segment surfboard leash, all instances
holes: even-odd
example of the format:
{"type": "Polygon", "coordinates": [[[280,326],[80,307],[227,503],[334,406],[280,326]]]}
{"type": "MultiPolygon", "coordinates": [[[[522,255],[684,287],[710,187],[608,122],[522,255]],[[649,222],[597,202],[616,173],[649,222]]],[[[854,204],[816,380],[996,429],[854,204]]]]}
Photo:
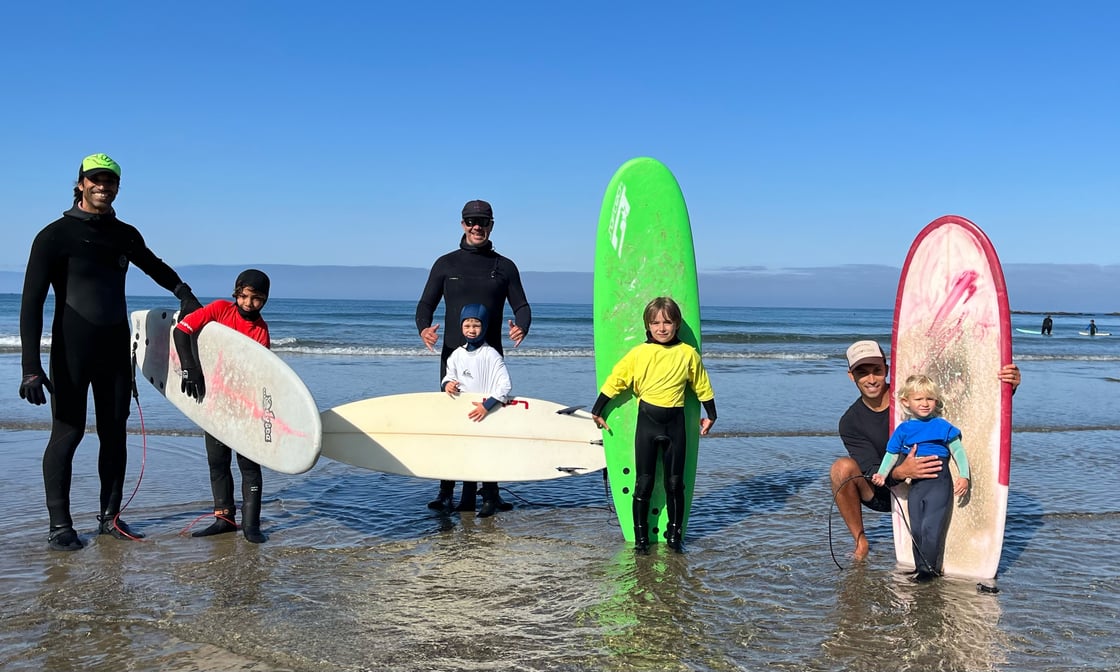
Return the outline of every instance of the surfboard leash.
{"type": "Polygon", "coordinates": [[[217,511],[203,513],[191,521],[178,533],[178,537],[188,537],[191,529],[201,521],[207,518],[213,517],[224,521],[232,525],[234,531],[242,528],[237,525],[234,514],[227,515],[221,514],[217,511]]]}
{"type": "Polygon", "coordinates": [[[125,509],[131,504],[139,489],[146,466],[146,451],[147,447],[146,436],[146,431],[142,409],[139,398],[136,376],[137,359],[136,358],[137,343],[134,339],[132,346],[131,359],[131,392],[136,404],[140,425],[140,430],[142,442],[142,453],[140,470],[136,484],[128,499],[119,509],[112,522],[114,529],[122,535],[132,541],[142,542],[145,540],[129,534],[119,527],[118,520],[125,509]]]}
{"type": "Polygon", "coordinates": [[[607,468],[602,469],[605,500],[607,503],[607,510],[614,516],[618,516],[614,506],[613,497],[610,490],[609,477],[609,473],[607,468]]]}
{"type": "MultiPolygon", "coordinates": [[[[993,584],[989,584],[982,582],[976,582],[976,588],[977,592],[983,594],[996,594],[1000,593],[1000,589],[993,584]]],[[[913,549],[922,560],[926,567],[932,566],[917,547],[912,544],[913,549]]],[[[912,539],[913,535],[907,516],[901,516],[905,526],[912,539]]],[[[896,505],[901,509],[902,505],[901,500],[897,497],[892,488],[891,495],[896,505]]],[[[943,571],[936,570],[931,573],[937,577],[944,577],[943,571]]]]}
{"type": "MultiPolygon", "coordinates": [[[[867,476],[863,474],[851,476],[843,480],[833,493],[833,497],[830,506],[828,517],[828,530],[829,548],[832,559],[838,568],[842,571],[848,569],[839,563],[835,554],[833,545],[832,522],[832,513],[836,505],[836,497],[840,490],[850,481],[862,478],[869,480],[867,476]]],[[[891,495],[897,507],[901,510],[902,506],[901,500],[896,495],[892,489],[891,495]]],[[[903,522],[912,539],[913,534],[906,516],[901,516],[903,522]]],[[[915,546],[914,550],[926,566],[932,566],[915,546]]],[[[942,576],[941,572],[935,571],[936,576],[942,576]]]]}
{"type": "MultiPolygon", "coordinates": [[[[545,508],[557,508],[552,504],[532,501],[520,495],[504,485],[500,485],[499,489],[513,498],[518,500],[523,504],[536,507],[545,508]]],[[[607,507],[587,507],[597,509],[604,508],[614,514],[613,500],[610,493],[608,478],[606,467],[602,470],[607,504],[607,507]]]]}
{"type": "Polygon", "coordinates": [[[828,516],[828,538],[830,554],[834,563],[842,571],[848,569],[840,564],[835,554],[833,542],[832,523],[832,513],[835,508],[837,495],[847,483],[853,480],[861,478],[867,478],[864,474],[849,477],[843,480],[833,493],[833,497],[831,501],[828,516]]]}

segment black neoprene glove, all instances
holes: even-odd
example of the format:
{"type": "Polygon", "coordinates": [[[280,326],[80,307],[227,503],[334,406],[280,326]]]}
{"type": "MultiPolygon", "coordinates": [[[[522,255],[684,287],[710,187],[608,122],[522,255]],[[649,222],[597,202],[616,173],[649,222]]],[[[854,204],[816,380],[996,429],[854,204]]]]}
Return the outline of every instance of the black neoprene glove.
{"type": "Polygon", "coordinates": [[[181,391],[188,396],[201,402],[205,394],[205,382],[201,366],[194,354],[193,337],[181,329],[176,328],[172,330],[173,340],[180,362],[180,367],[182,372],[181,385],[181,391]]]}
{"type": "Polygon", "coordinates": [[[180,321],[192,312],[203,307],[187,283],[181,283],[175,287],[173,294],[180,300],[181,304],[178,318],[180,321]]]}
{"type": "Polygon", "coordinates": [[[40,366],[36,371],[24,374],[19,390],[20,397],[35,405],[41,405],[46,403],[46,397],[43,391],[44,386],[53,396],[53,387],[42,368],[40,366]]]}
{"type": "Polygon", "coordinates": [[[182,368],[181,391],[187,396],[201,402],[205,394],[205,385],[204,378],[201,367],[182,368]]]}

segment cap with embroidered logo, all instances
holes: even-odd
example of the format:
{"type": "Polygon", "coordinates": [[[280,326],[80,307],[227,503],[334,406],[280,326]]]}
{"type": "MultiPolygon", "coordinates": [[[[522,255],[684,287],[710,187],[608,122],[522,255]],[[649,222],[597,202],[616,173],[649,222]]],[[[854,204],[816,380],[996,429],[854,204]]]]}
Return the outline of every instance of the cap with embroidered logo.
{"type": "Polygon", "coordinates": [[[885,364],[886,359],[881,348],[877,342],[870,340],[862,340],[851,345],[846,352],[846,356],[849,370],[853,370],[862,364],[871,362],[877,360],[885,364]]]}
{"type": "Polygon", "coordinates": [[[101,173],[110,173],[114,175],[119,179],[121,176],[121,168],[119,164],[107,155],[103,153],[98,153],[87,156],[82,160],[79,171],[79,178],[92,176],[101,173]]]}

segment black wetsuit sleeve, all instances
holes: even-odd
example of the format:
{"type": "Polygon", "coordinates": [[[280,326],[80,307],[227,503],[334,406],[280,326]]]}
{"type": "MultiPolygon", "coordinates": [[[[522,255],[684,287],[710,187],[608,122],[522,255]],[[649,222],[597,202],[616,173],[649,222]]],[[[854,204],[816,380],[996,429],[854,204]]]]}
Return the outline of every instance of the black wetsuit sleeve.
{"type": "Polygon", "coordinates": [[[177,328],[172,330],[174,344],[180,360],[182,370],[199,368],[199,364],[194,355],[193,340],[192,335],[180,329],[177,328]]]}
{"type": "Polygon", "coordinates": [[[714,398],[709,400],[702,402],[704,408],[707,416],[710,420],[714,422],[717,418],[716,408],[714,398]]]}
{"type": "Polygon", "coordinates": [[[50,272],[51,260],[49,240],[50,234],[48,229],[39,233],[33,243],[26,269],[21,303],[20,320],[20,329],[23,375],[34,373],[42,368],[40,344],[43,332],[45,302],[50,286],[50,272]]]}
{"type": "Polygon", "coordinates": [[[602,417],[602,413],[605,407],[611,398],[604,393],[600,393],[591,410],[591,414],[597,416],[602,417]]]}
{"type": "MultiPolygon", "coordinates": [[[[419,333],[432,325],[435,312],[443,296],[444,281],[446,276],[446,264],[444,258],[439,258],[431,269],[429,276],[417,305],[415,315],[415,323],[419,333]]],[[[449,324],[444,327],[450,328],[449,324]]]]}
{"type": "Polygon", "coordinates": [[[146,245],[141,234],[134,229],[136,240],[136,244],[129,256],[130,261],[162,287],[173,293],[183,282],[177,272],[161,259],[154,254],[146,245]]]}
{"type": "Polygon", "coordinates": [[[507,299],[514,316],[514,323],[527,335],[531,324],[531,308],[528,302],[517,267],[510,261],[509,283],[507,299]]]}

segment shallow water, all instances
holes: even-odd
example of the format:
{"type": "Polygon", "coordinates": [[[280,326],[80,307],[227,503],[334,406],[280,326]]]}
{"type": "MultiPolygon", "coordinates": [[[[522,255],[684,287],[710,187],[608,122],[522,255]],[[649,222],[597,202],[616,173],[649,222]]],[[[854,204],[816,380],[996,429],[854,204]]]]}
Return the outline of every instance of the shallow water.
{"type": "MultiPolygon", "coordinates": [[[[1120,659],[1114,636],[1120,598],[1120,514],[1070,487],[1081,479],[1073,459],[1036,471],[1027,457],[1016,463],[998,595],[980,594],[972,583],[947,580],[915,586],[894,573],[888,516],[867,516],[873,552],[868,562],[854,565],[838,518],[832,518],[837,568],[829,551],[828,485],[821,470],[795,470],[834,452],[834,440],[819,437],[705,439],[687,553],[635,557],[620,540],[599,474],[506,487],[516,510],[485,520],[466,514],[441,517],[424,508],[435,484],[358,470],[325,460],[302,477],[267,473],[264,521],[269,543],[252,546],[235,534],[200,540],[178,534],[209,506],[199,438],[149,437],[144,481],[125,518],[150,536],[142,543],[93,536],[96,496],[94,449],[79,450],[74,493],[76,521],[88,548],[64,555],[46,551],[37,458],[46,433],[25,431],[0,433],[4,464],[0,500],[10,513],[0,565],[4,596],[0,659],[4,669],[517,670],[735,670],[740,669],[837,670],[1112,670],[1120,659]]],[[[1017,436],[1019,454],[1041,453],[1054,445],[1105,441],[1113,433],[1073,432],[1017,436]]],[[[1120,476],[1101,476],[1104,493],[1120,488],[1120,476]]]]}
{"type": "MultiPolygon", "coordinates": [[[[10,515],[0,534],[0,666],[5,670],[869,670],[1114,670],[1120,668],[1120,645],[1115,644],[1120,607],[1120,509],[1110,494],[1120,490],[1120,471],[1108,468],[1120,431],[1115,415],[1119,358],[1100,343],[1054,346],[1055,341],[1015,346],[1025,379],[1015,401],[1011,495],[997,594],[978,593],[974,583],[948,580],[916,585],[895,574],[889,517],[868,512],[866,522],[873,553],[865,563],[852,563],[851,540],[829,505],[828,465],[844,451],[835,433],[837,419],[857,393],[844,374],[839,343],[788,346],[821,354],[791,358],[771,343],[730,345],[741,355],[707,359],[721,412],[714,437],[703,440],[686,553],[636,557],[623,545],[600,474],[505,486],[515,510],[484,520],[468,514],[439,517],[425,508],[435,483],[365,471],[323,459],[306,475],[265,474],[263,525],[270,541],[254,546],[235,534],[197,540],[179,533],[211,509],[202,438],[164,399],[141,387],[147,441],[133,413],[127,497],[143,466],[143,481],[123,518],[149,536],[143,543],[95,537],[97,436],[89,435],[77,451],[73,496],[75,521],[88,547],[77,553],[47,552],[41,473],[48,414],[14,398],[18,354],[0,353],[0,380],[10,380],[12,396],[0,416],[0,504],[10,515]]],[[[325,408],[364,397],[414,391],[436,381],[437,360],[416,350],[391,354],[282,352],[325,408]]],[[[590,354],[564,355],[559,341],[545,354],[514,353],[509,362],[518,393],[589,406],[596,394],[590,354]]],[[[840,340],[859,326],[832,324],[840,340]]]]}

